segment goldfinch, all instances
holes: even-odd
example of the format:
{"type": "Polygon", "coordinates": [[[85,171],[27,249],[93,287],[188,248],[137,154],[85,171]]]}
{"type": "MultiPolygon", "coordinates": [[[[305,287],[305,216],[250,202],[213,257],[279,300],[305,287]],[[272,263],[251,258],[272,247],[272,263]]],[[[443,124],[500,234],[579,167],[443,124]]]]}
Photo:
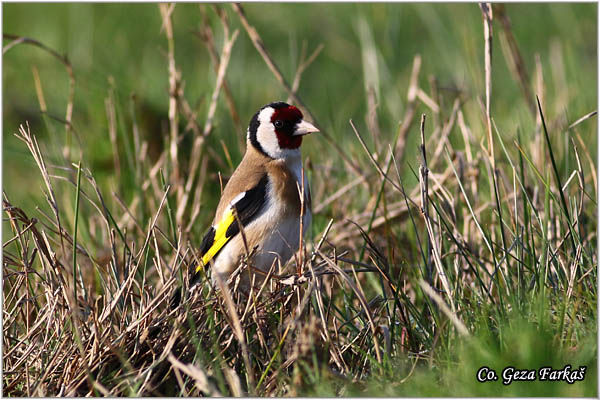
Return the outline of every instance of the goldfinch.
{"type": "MultiPolygon", "coordinates": [[[[201,262],[190,271],[192,284],[197,281],[202,270],[212,266],[213,282],[217,273],[225,281],[237,269],[242,256],[255,249],[251,261],[252,267],[267,272],[275,262],[283,266],[299,248],[301,228],[306,233],[311,221],[311,200],[308,182],[303,174],[300,148],[303,136],[318,131],[316,127],[303,119],[301,111],[294,106],[283,102],[274,102],[263,107],[252,117],[247,132],[247,148],[243,158],[224,188],[212,225],[203,238],[200,248],[201,262]],[[241,234],[238,220],[242,226],[241,234]]],[[[257,274],[255,282],[260,282],[262,277],[257,274]]],[[[242,282],[250,283],[242,275],[242,282]]]]}

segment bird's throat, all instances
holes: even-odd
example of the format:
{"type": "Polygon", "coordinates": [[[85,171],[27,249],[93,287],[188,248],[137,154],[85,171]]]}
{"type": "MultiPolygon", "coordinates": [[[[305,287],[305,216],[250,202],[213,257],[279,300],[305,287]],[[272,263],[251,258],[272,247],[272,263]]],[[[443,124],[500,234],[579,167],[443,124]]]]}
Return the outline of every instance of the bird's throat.
{"type": "Polygon", "coordinates": [[[295,149],[299,148],[302,142],[302,136],[294,136],[284,133],[276,131],[276,134],[279,146],[283,149],[295,149]]]}

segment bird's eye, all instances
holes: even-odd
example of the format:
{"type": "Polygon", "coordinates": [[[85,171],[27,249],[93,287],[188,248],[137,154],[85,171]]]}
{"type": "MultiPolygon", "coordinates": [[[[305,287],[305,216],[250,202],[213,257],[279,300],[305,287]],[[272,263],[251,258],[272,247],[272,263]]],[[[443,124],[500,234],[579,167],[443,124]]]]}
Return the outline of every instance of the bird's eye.
{"type": "Polygon", "coordinates": [[[278,129],[279,129],[283,128],[284,124],[282,120],[277,120],[274,122],[274,126],[278,129]]]}

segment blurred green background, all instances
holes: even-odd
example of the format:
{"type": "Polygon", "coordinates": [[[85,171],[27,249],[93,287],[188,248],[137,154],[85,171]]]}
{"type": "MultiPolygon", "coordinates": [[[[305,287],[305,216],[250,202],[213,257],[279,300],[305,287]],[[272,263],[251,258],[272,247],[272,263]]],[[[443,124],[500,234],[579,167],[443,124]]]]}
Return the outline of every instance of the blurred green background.
{"type": "MultiPolygon", "coordinates": [[[[418,86],[431,95],[435,85],[440,94],[440,118],[447,119],[455,97],[462,96],[464,119],[476,139],[472,144],[486,147],[484,111],[484,46],[482,16],[478,4],[304,4],[248,3],[243,5],[250,24],[254,25],[288,83],[292,83],[304,44],[309,55],[322,44],[324,49],[304,73],[298,93],[325,132],[362,165],[370,165],[347,120],[353,119],[371,150],[383,155],[394,138],[407,106],[407,92],[415,54],[423,57],[418,86]],[[375,91],[381,136],[376,140],[367,129],[368,87],[375,91]]],[[[150,158],[158,156],[168,139],[169,78],[166,40],[158,4],[25,4],[3,4],[3,33],[30,37],[67,56],[74,67],[75,95],[73,116],[74,144],[81,147],[83,166],[90,169],[111,209],[122,212],[111,195],[115,191],[128,205],[138,186],[134,172],[128,170],[125,154],[131,150],[133,120],[137,121],[142,139],[148,142],[150,158]],[[107,98],[114,97],[123,172],[115,172],[106,107],[107,98]]],[[[597,109],[597,4],[550,3],[546,4],[506,4],[506,11],[526,68],[532,90],[540,96],[564,180],[575,163],[565,131],[570,123],[597,109]]],[[[39,142],[51,174],[69,175],[57,169],[68,165],[62,151],[66,141],[64,122],[69,83],[65,67],[47,52],[25,43],[7,49],[3,55],[3,189],[13,205],[23,208],[30,217],[39,217],[36,207],[49,212],[41,176],[25,144],[12,135],[27,121],[39,142]],[[34,78],[37,72],[48,110],[47,117],[41,114],[34,78]]],[[[219,99],[213,127],[207,146],[224,160],[227,147],[234,167],[243,156],[246,125],[258,108],[271,101],[287,99],[286,93],[259,55],[229,4],[219,5],[228,16],[231,29],[240,29],[226,76],[242,126],[233,124],[223,92],[219,99]]],[[[527,324],[515,324],[508,341],[538,344],[534,352],[512,352],[513,347],[494,353],[484,337],[481,355],[470,348],[453,349],[464,362],[454,370],[433,368],[446,379],[443,388],[432,384],[431,374],[415,375],[419,395],[445,395],[449,392],[464,395],[520,395],[518,384],[501,391],[500,384],[467,386],[473,381],[472,370],[483,363],[501,366],[516,362],[533,366],[573,362],[565,352],[545,352],[553,346],[553,337],[524,329],[527,324]]],[[[203,127],[216,78],[209,54],[198,34],[205,20],[213,30],[218,52],[223,47],[223,27],[211,4],[177,4],[172,13],[176,63],[185,86],[185,96],[203,127]]],[[[501,39],[501,25],[494,21],[492,117],[511,154],[517,153],[513,141],[520,134],[528,154],[545,151],[543,141],[535,148],[536,120],[510,70],[501,39]]],[[[305,139],[302,152],[312,160],[311,185],[316,204],[357,176],[346,174],[342,160],[322,134],[305,139]]],[[[405,186],[411,190],[417,182],[412,172],[418,167],[418,114],[428,114],[428,135],[436,124],[432,111],[421,103],[407,139],[405,154],[400,164],[405,186]]],[[[194,237],[198,238],[211,219],[219,193],[217,171],[227,177],[232,167],[218,164],[210,157],[210,171],[194,237]]],[[[329,219],[344,220],[343,212],[369,209],[369,193],[354,193],[352,210],[325,209],[315,216],[314,232],[319,232],[329,219]]],[[[597,121],[593,118],[577,128],[593,160],[597,157],[597,121]]],[[[56,179],[57,196],[68,219],[72,219],[73,187],[56,179]]],[[[591,377],[584,387],[559,385],[556,393],[595,396],[596,384],[591,377]]],[[[179,151],[182,158],[188,159],[193,137],[182,120],[179,127],[184,136],[179,151]]],[[[375,381],[368,383],[386,394],[400,394],[395,386],[375,381]]],[[[582,350],[591,349],[583,364],[597,359],[594,343],[587,336],[582,350]]],[[[456,124],[448,138],[462,148],[461,131],[456,124]]],[[[334,395],[328,385],[315,389],[315,394],[334,395]]],[[[529,393],[547,395],[547,386],[540,384],[529,393]]],[[[70,160],[79,161],[79,151],[70,160]]],[[[411,373],[399,368],[405,377],[411,373]]]]}
{"type": "MultiPolygon", "coordinates": [[[[466,93],[465,117],[477,137],[482,135],[475,122],[484,123],[478,98],[484,99],[482,15],[477,4],[271,4],[250,3],[244,5],[250,23],[254,25],[289,83],[293,80],[304,41],[309,54],[322,43],[325,48],[303,76],[298,93],[325,131],[353,156],[364,157],[347,122],[351,117],[366,134],[367,99],[365,77],[377,94],[379,118],[383,140],[392,140],[406,105],[406,95],[414,54],[422,54],[420,86],[429,91],[429,77],[435,76],[441,90],[460,90],[466,93]],[[375,66],[365,67],[364,60],[376,61],[375,66]]],[[[157,4],[3,4],[3,33],[28,36],[69,57],[76,80],[73,127],[82,146],[84,159],[102,187],[115,188],[114,175],[105,104],[110,89],[114,89],[120,129],[130,136],[132,117],[130,95],[136,95],[136,115],[143,138],[159,149],[168,134],[168,92],[167,45],[157,4]]],[[[534,81],[535,53],[539,54],[543,75],[549,120],[563,115],[566,124],[597,108],[597,6],[593,4],[552,4],[509,4],[505,7],[530,77],[534,81]]],[[[65,142],[64,124],[51,118],[44,124],[36,94],[32,69],[37,68],[50,117],[64,119],[69,79],[64,66],[47,53],[31,45],[17,45],[3,55],[3,129],[4,189],[15,204],[27,208],[45,202],[40,194],[41,179],[25,146],[12,135],[27,120],[44,150],[47,146],[58,159],[48,161],[60,164],[61,147],[65,142]]],[[[221,140],[228,144],[234,164],[240,160],[244,148],[237,145],[252,114],[263,104],[288,97],[253,46],[229,4],[222,4],[233,29],[240,28],[240,34],[233,48],[227,78],[243,126],[241,132],[235,129],[222,94],[209,144],[222,156],[221,140]]],[[[178,4],[173,13],[176,62],[185,84],[185,95],[203,125],[216,77],[207,50],[198,36],[204,12],[215,35],[217,50],[221,49],[224,35],[219,20],[210,5],[178,4]]],[[[528,136],[535,126],[535,119],[526,107],[517,83],[513,80],[499,42],[500,26],[495,22],[492,114],[502,134],[512,138],[519,129],[528,136]]],[[[304,153],[319,163],[340,163],[334,151],[328,152],[326,161],[319,150],[330,146],[323,138],[316,135],[304,145],[304,153]]],[[[415,161],[416,135],[409,135],[406,162],[415,161]]],[[[596,137],[583,132],[595,158],[596,137]]],[[[451,110],[451,104],[441,104],[442,110],[451,110]]],[[[551,133],[560,141],[560,131],[551,133]]],[[[423,107],[417,112],[431,112],[423,107]]]]}

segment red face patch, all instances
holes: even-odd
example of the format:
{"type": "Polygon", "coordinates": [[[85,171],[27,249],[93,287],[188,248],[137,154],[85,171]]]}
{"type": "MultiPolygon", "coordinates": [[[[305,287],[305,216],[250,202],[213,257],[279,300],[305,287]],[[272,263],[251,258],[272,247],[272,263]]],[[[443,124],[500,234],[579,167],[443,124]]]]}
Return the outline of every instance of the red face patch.
{"type": "Polygon", "coordinates": [[[279,146],[283,149],[297,149],[302,144],[302,136],[293,136],[296,124],[302,120],[303,116],[299,109],[294,106],[286,106],[275,110],[271,118],[271,123],[273,124],[278,141],[279,146]]]}
{"type": "Polygon", "coordinates": [[[285,149],[295,149],[299,148],[302,142],[302,136],[292,136],[276,131],[276,133],[278,141],[280,148],[285,149]]]}
{"type": "Polygon", "coordinates": [[[295,124],[300,121],[303,117],[301,111],[296,107],[292,105],[288,105],[287,107],[276,108],[271,118],[271,122],[275,122],[278,119],[286,121],[294,121],[295,124]]]}

